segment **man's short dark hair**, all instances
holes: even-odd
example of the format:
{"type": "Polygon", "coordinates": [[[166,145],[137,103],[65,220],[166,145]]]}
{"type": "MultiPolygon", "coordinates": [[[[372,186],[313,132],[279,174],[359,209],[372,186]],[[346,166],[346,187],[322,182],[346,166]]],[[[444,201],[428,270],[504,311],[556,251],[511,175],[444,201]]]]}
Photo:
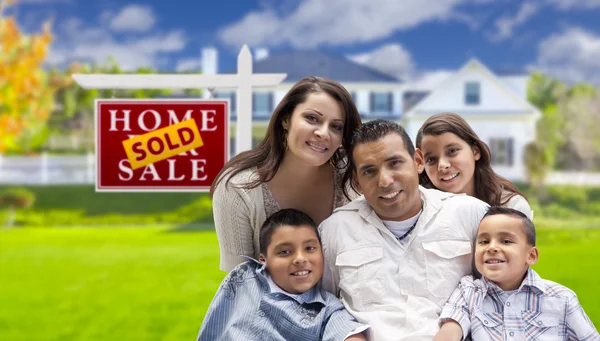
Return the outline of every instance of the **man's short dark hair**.
{"type": "Polygon", "coordinates": [[[489,216],[498,215],[506,215],[514,217],[521,220],[523,229],[525,233],[528,244],[532,246],[536,246],[536,233],[534,224],[526,215],[519,211],[515,209],[506,207],[498,206],[491,206],[483,217],[482,220],[489,216]]]}
{"type": "Polygon", "coordinates": [[[268,247],[271,242],[272,236],[277,228],[283,226],[290,226],[294,227],[307,226],[313,228],[320,245],[321,241],[318,231],[317,225],[309,215],[303,211],[291,208],[286,209],[282,209],[268,217],[261,227],[259,239],[259,245],[260,253],[266,256],[268,247]]]}

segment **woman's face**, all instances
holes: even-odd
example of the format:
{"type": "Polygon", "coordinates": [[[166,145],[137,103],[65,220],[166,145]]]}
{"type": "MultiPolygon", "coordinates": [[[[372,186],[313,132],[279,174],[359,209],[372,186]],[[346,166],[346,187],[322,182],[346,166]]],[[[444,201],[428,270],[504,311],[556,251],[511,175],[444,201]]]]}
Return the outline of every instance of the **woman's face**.
{"type": "Polygon", "coordinates": [[[283,127],[287,132],[287,141],[288,149],[285,154],[289,153],[309,164],[318,167],[328,162],[335,152],[341,146],[344,131],[345,117],[341,104],[326,93],[322,92],[311,93],[307,96],[306,101],[297,105],[290,117],[282,122],[283,127]]]}
{"type": "Polygon", "coordinates": [[[480,159],[480,153],[478,147],[472,147],[466,142],[454,134],[449,132],[438,135],[424,135],[421,142],[421,150],[424,156],[425,169],[424,170],[434,186],[443,191],[455,193],[465,193],[472,196],[474,195],[474,174],[476,165],[476,161],[480,159]]]}

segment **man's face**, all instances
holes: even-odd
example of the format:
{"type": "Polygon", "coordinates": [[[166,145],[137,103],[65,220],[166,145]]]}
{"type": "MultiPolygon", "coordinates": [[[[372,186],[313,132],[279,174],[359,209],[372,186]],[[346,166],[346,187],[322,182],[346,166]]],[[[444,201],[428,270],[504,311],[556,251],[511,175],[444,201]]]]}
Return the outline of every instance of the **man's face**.
{"type": "Polygon", "coordinates": [[[419,172],[423,167],[423,159],[420,152],[416,152],[413,159],[407,151],[401,136],[393,131],[377,141],[359,144],[354,148],[353,155],[356,166],[354,176],[359,189],[364,195],[368,203],[382,220],[402,221],[410,218],[417,214],[422,207],[418,186],[419,182],[418,177],[419,172]]]}

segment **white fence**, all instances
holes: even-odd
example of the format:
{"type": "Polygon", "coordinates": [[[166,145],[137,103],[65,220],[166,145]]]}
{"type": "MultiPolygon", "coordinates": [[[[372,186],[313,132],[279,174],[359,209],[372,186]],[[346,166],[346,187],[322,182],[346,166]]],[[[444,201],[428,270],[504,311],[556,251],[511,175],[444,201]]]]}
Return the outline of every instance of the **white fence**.
{"type": "Polygon", "coordinates": [[[20,184],[24,185],[45,184],[94,184],[96,171],[95,158],[94,154],[90,153],[86,155],[52,155],[42,154],[38,156],[4,156],[0,155],[0,184],[20,184]]]}
{"type": "MultiPolygon", "coordinates": [[[[4,156],[0,155],[0,184],[19,184],[23,185],[46,184],[94,184],[96,172],[95,158],[94,154],[90,153],[86,155],[50,155],[44,154],[37,156],[4,156]]],[[[566,172],[554,172],[549,175],[546,182],[552,184],[595,185],[600,185],[600,173],[566,172]]]]}

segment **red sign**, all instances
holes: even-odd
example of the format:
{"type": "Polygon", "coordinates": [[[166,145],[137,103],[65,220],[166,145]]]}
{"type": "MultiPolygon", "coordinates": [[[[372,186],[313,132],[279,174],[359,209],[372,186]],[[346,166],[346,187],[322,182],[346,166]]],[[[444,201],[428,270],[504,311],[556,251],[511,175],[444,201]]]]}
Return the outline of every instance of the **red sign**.
{"type": "Polygon", "coordinates": [[[96,191],[146,191],[150,192],[165,191],[193,191],[206,192],[229,157],[229,100],[187,99],[159,99],[149,100],[127,99],[98,99],[96,103],[96,160],[97,164],[96,191]],[[128,139],[180,123],[193,118],[199,131],[202,143],[199,147],[141,167],[133,170],[122,142],[128,139]]]}

